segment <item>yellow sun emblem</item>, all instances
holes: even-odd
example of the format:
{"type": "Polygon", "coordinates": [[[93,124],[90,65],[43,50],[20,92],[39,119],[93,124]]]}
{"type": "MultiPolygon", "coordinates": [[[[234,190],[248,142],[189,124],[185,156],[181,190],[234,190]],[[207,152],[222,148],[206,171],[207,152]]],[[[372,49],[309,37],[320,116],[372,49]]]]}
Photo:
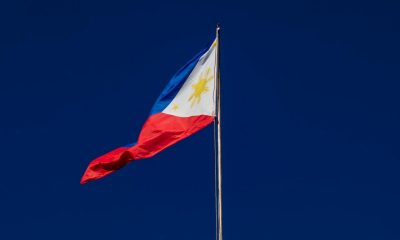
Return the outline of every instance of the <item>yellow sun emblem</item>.
{"type": "Polygon", "coordinates": [[[212,80],[213,80],[214,77],[210,67],[207,68],[207,69],[202,72],[197,83],[193,84],[192,85],[193,90],[194,90],[192,94],[189,98],[188,101],[191,101],[191,107],[193,107],[195,103],[200,103],[202,94],[209,91],[209,88],[207,87],[207,83],[212,80]]]}

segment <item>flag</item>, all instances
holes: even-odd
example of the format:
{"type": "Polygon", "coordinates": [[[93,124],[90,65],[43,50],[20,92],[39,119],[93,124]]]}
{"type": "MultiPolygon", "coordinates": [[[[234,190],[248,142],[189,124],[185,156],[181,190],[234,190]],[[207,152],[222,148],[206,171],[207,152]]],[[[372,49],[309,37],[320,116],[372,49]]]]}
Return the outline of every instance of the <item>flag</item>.
{"type": "Polygon", "coordinates": [[[213,122],[216,112],[216,106],[215,102],[216,98],[217,70],[217,54],[218,37],[208,48],[204,49],[181,68],[172,78],[156,101],[151,110],[148,118],[145,122],[140,133],[136,143],[120,147],[97,158],[90,163],[85,172],[81,180],[82,184],[101,178],[111,173],[116,171],[130,162],[141,159],[149,158],[179,141],[195,133],[213,122]]]}

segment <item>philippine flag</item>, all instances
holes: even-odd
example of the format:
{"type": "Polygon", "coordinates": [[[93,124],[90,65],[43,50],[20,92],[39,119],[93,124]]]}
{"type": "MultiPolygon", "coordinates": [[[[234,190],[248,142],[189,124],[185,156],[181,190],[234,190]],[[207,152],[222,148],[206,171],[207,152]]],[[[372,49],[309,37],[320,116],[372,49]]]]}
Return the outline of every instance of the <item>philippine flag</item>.
{"type": "Polygon", "coordinates": [[[151,157],[177,142],[195,133],[213,122],[216,114],[216,100],[218,48],[218,37],[209,47],[203,50],[178,71],[172,78],[156,101],[140,133],[136,143],[121,147],[97,158],[90,163],[81,180],[82,184],[101,178],[119,169],[132,161],[151,157]]]}

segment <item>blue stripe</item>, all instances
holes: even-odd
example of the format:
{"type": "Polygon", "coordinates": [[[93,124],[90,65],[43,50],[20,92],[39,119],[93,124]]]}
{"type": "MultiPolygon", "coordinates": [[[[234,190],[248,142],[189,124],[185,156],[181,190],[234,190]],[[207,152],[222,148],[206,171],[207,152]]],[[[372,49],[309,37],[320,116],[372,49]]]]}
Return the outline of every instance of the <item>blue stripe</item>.
{"type": "Polygon", "coordinates": [[[150,115],[161,112],[166,108],[175,97],[186,80],[196,65],[202,55],[203,55],[208,51],[209,47],[204,49],[193,58],[187,63],[175,74],[167,85],[162,92],[153,106],[150,115]]]}

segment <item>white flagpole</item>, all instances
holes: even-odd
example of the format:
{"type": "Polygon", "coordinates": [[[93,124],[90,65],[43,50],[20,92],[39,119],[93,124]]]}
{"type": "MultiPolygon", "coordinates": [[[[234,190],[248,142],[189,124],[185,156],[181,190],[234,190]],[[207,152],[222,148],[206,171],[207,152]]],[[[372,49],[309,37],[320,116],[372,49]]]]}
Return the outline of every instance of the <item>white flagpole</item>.
{"type": "Polygon", "coordinates": [[[219,38],[220,32],[220,27],[218,23],[216,27],[217,47],[217,81],[216,90],[217,96],[216,94],[217,101],[216,105],[217,115],[216,121],[217,127],[217,160],[216,158],[217,164],[217,185],[216,183],[217,191],[217,240],[223,240],[222,215],[222,170],[221,147],[221,119],[220,88],[220,42],[219,38]]]}

